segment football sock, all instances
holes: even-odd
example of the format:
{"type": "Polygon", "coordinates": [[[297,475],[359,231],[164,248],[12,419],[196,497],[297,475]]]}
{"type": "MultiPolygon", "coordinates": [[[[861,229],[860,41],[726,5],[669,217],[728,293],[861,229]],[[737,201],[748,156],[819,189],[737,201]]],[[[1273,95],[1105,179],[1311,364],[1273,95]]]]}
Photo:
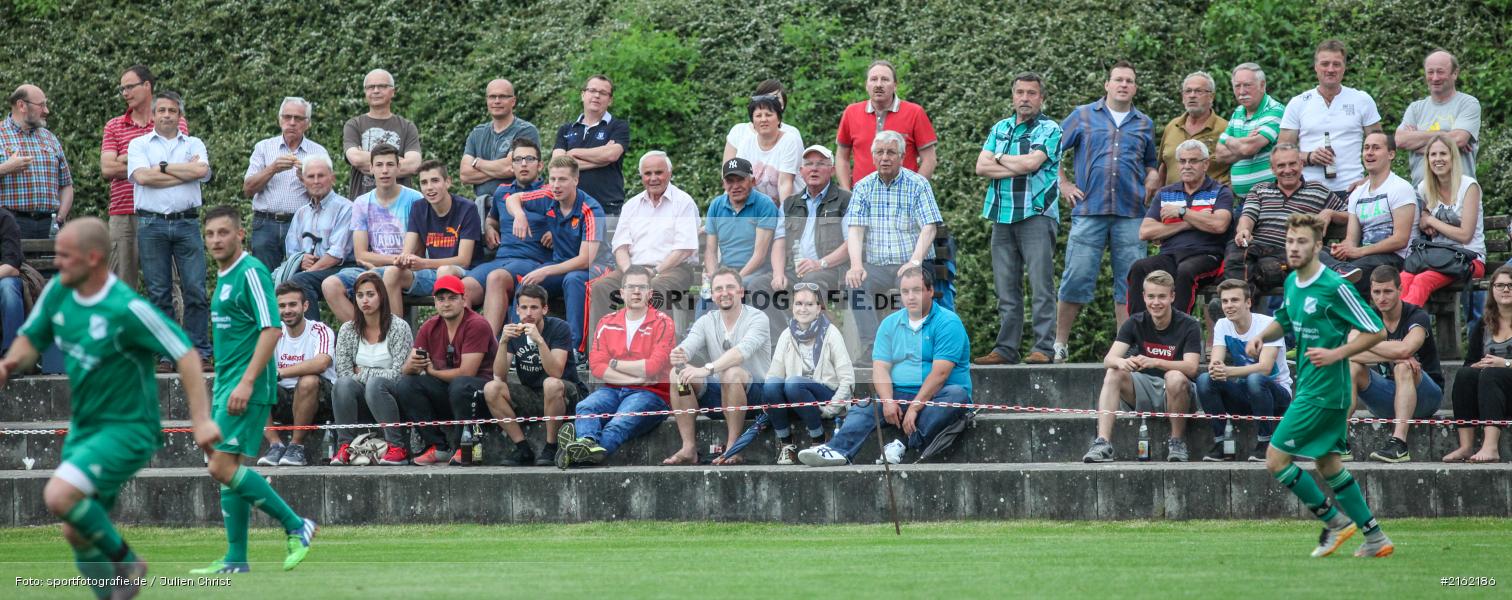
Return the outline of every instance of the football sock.
{"type": "Polygon", "coordinates": [[[303,521],[288,505],[260,474],[241,465],[228,487],[250,505],[261,510],[281,523],[287,532],[294,532],[303,527],[303,521]]]}
{"type": "Polygon", "coordinates": [[[1339,505],[1370,539],[1374,539],[1374,535],[1379,534],[1380,527],[1366,503],[1362,493],[1357,483],[1348,470],[1344,469],[1334,476],[1329,478],[1327,482],[1334,492],[1339,505]]]}
{"type": "Polygon", "coordinates": [[[91,498],[82,498],[62,519],[76,529],[81,536],[90,543],[111,562],[118,563],[128,562],[136,558],[110,520],[107,512],[101,505],[91,498]]]}
{"type": "Polygon", "coordinates": [[[1295,464],[1291,464],[1274,476],[1281,484],[1291,490],[1316,517],[1325,522],[1332,521],[1338,513],[1337,509],[1330,504],[1322,491],[1311,477],[1305,475],[1295,464]]]}
{"type": "Polygon", "coordinates": [[[220,489],[221,499],[221,507],[225,526],[227,542],[227,550],[223,561],[227,563],[247,563],[247,543],[251,506],[229,487],[222,485],[220,489]]]}
{"type": "MultiPolygon", "coordinates": [[[[73,548],[74,554],[79,572],[87,579],[104,580],[111,578],[115,575],[113,566],[105,556],[95,546],[91,546],[86,549],[73,548]]],[[[92,585],[91,588],[96,598],[102,599],[107,598],[111,595],[111,588],[107,585],[92,585]]]]}

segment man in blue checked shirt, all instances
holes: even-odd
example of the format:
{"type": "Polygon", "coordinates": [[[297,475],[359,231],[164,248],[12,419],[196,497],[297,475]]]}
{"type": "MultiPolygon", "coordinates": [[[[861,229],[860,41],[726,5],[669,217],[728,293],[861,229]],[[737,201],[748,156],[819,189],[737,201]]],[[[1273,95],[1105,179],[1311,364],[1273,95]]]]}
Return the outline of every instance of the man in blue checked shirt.
{"type": "Polygon", "coordinates": [[[1055,328],[1054,257],[1059,222],[1057,172],[1060,164],[1062,131],[1059,124],[1042,113],[1044,91],[1042,77],[1030,71],[1017,75],[1011,85],[1014,115],[995,124],[977,159],[976,173],[989,179],[981,217],[992,222],[991,251],[1000,325],[993,351],[972,360],[975,365],[999,365],[1019,363],[1024,320],[1022,278],[1027,267],[1032,290],[1034,343],[1024,362],[1035,364],[1051,363],[1055,328]]]}
{"type": "Polygon", "coordinates": [[[1104,249],[1111,249],[1115,315],[1119,326],[1128,318],[1127,281],[1130,265],[1147,255],[1146,245],[1138,236],[1147,201],[1158,185],[1158,157],[1154,120],[1132,106],[1137,89],[1135,68],[1126,61],[1119,61],[1110,69],[1105,98],[1077,107],[1062,123],[1062,145],[1074,153],[1074,175],[1060,170],[1060,193],[1070,204],[1073,210],[1057,311],[1055,362],[1066,362],[1070,333],[1083,306],[1093,300],[1104,249]]]}

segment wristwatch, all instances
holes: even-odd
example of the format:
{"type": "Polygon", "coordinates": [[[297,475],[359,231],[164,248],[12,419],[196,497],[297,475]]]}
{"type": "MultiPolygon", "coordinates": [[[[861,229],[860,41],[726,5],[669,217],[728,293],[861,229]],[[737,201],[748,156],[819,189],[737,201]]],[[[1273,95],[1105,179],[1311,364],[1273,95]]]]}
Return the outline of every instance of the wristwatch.
{"type": "Polygon", "coordinates": [[[1505,359],[1504,357],[1504,368],[1512,368],[1512,359],[1505,359]]]}
{"type": "Polygon", "coordinates": [[[911,260],[907,263],[909,264],[918,267],[922,267],[922,261],[918,260],[911,260]]]}
{"type": "Polygon", "coordinates": [[[1001,167],[1001,159],[1004,155],[1002,153],[998,153],[993,155],[993,159],[995,163],[999,164],[1001,167]]]}
{"type": "Polygon", "coordinates": [[[476,157],[471,161],[470,166],[475,169],[480,159],[476,157]]]}
{"type": "Polygon", "coordinates": [[[167,168],[169,163],[166,161],[161,161],[158,165],[161,173],[167,174],[167,168]]]}
{"type": "Polygon", "coordinates": [[[618,370],[618,363],[617,359],[611,359],[609,363],[610,368],[613,369],[618,370]]]}
{"type": "Polygon", "coordinates": [[[828,269],[830,265],[829,265],[825,259],[820,259],[819,263],[822,269],[828,269]]]}
{"type": "Polygon", "coordinates": [[[715,372],[714,363],[710,362],[704,365],[703,368],[711,373],[715,372]]]}
{"type": "Polygon", "coordinates": [[[1188,211],[1187,207],[1184,206],[1179,208],[1178,214],[1178,218],[1183,219],[1185,215],[1188,211]]]}

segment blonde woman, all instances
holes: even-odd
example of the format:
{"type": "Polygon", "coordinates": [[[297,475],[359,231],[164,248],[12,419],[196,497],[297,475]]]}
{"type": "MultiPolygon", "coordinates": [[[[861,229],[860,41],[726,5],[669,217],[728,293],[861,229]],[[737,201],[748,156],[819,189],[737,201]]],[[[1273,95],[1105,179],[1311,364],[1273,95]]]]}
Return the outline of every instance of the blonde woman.
{"type": "MultiPolygon", "coordinates": [[[[1454,244],[1475,253],[1478,257],[1472,264],[1472,278],[1484,276],[1486,250],[1482,214],[1482,190],[1475,179],[1463,174],[1460,151],[1449,137],[1436,134],[1425,148],[1427,175],[1417,188],[1420,203],[1419,228],[1425,238],[1433,242],[1454,244]]],[[[1453,282],[1449,276],[1433,271],[1412,274],[1404,271],[1401,275],[1403,301],[1422,307],[1433,292],[1453,282]]]]}
{"type": "MultiPolygon", "coordinates": [[[[773,347],[774,355],[768,371],[763,396],[767,404],[824,401],[841,401],[850,399],[854,382],[854,374],[849,352],[839,331],[825,315],[819,286],[814,283],[799,283],[794,286],[792,298],[792,317],[773,347]]],[[[789,424],[789,409],[772,409],[767,411],[778,440],[779,448],[777,465],[796,465],[797,448],[789,424]]],[[[790,409],[798,414],[808,434],[810,448],[824,443],[824,429],[821,423],[821,410],[816,405],[790,409]]]]}

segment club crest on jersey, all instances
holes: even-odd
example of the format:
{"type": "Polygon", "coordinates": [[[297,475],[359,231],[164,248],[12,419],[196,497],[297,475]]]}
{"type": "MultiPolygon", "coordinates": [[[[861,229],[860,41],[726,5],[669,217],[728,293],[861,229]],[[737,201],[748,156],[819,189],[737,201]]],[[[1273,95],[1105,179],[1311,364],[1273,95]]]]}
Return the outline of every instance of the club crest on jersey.
{"type": "Polygon", "coordinates": [[[232,290],[231,286],[227,285],[222,285],[219,296],[222,301],[228,300],[231,294],[232,290]]]}
{"type": "Polygon", "coordinates": [[[1314,314],[1317,309],[1317,299],[1314,297],[1305,297],[1303,305],[1303,311],[1307,314],[1314,314]]]}
{"type": "Polygon", "coordinates": [[[89,335],[96,340],[103,340],[106,336],[108,332],[108,324],[105,318],[99,315],[91,315],[89,325],[89,335]]]}
{"type": "Polygon", "coordinates": [[[53,324],[58,327],[61,327],[65,325],[65,320],[63,312],[57,312],[52,319],[53,324]]]}

